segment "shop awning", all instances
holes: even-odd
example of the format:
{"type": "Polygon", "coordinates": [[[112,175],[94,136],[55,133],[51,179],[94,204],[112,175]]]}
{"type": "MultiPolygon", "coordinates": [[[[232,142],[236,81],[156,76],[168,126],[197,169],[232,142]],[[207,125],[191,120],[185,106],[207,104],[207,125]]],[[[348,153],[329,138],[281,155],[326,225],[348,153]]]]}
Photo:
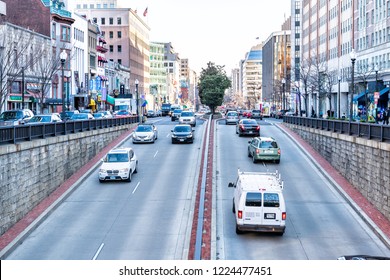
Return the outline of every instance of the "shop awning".
{"type": "Polygon", "coordinates": [[[387,93],[388,91],[389,93],[389,87],[387,87],[383,89],[380,91],[380,96],[383,94],[387,93]]]}
{"type": "Polygon", "coordinates": [[[114,106],[115,104],[115,98],[109,95],[107,95],[106,98],[106,103],[111,105],[114,106]]]}
{"type": "Polygon", "coordinates": [[[353,98],[353,101],[360,101],[365,95],[366,91],[364,91],[362,92],[353,98]]]}

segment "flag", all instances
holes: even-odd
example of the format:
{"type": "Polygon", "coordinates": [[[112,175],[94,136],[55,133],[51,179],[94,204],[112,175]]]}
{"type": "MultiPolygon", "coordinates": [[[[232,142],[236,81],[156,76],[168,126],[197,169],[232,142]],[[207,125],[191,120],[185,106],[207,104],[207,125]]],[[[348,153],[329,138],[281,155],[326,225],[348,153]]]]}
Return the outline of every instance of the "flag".
{"type": "Polygon", "coordinates": [[[146,16],[148,11],[148,7],[147,6],[143,14],[144,18],[146,16]]]}

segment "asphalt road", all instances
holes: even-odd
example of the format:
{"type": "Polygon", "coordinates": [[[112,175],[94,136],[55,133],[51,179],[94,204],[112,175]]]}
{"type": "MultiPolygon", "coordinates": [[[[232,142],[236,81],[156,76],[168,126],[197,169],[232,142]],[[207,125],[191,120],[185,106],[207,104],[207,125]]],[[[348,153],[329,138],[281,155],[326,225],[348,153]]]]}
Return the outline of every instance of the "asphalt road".
{"type": "Polygon", "coordinates": [[[280,122],[271,119],[261,121],[261,136],[271,136],[275,138],[281,147],[282,155],[280,164],[259,162],[254,164],[247,154],[247,148],[249,137],[239,137],[235,133],[235,125],[225,125],[223,121],[217,125],[216,142],[216,206],[217,210],[216,219],[217,238],[216,259],[237,260],[255,260],[259,259],[274,260],[333,260],[342,255],[363,254],[383,256],[390,256],[390,251],[375,234],[340,195],[319,172],[291,139],[275,125],[280,122]],[[281,236],[265,233],[247,233],[240,235],[235,234],[235,221],[232,207],[233,189],[227,187],[228,183],[236,181],[238,168],[243,171],[280,171],[284,184],[284,193],[287,209],[287,218],[285,235],[281,236]]]}

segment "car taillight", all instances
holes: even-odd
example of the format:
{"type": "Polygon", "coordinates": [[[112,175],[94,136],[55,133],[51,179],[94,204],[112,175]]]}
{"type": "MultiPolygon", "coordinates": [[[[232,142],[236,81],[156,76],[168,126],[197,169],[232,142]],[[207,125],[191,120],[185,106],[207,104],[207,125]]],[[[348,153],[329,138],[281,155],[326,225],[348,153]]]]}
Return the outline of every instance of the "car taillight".
{"type": "Polygon", "coordinates": [[[260,130],[260,126],[257,126],[256,129],[257,130],[259,131],[260,130]]]}
{"type": "Polygon", "coordinates": [[[242,211],[238,211],[238,219],[242,219],[242,211]]]}
{"type": "Polygon", "coordinates": [[[261,150],[257,148],[256,150],[256,154],[259,154],[261,150]]]}
{"type": "Polygon", "coordinates": [[[286,212],[282,212],[282,220],[286,220],[286,212]]]}
{"type": "Polygon", "coordinates": [[[245,130],[245,127],[242,125],[240,125],[240,128],[241,130],[245,130]]]}
{"type": "Polygon", "coordinates": [[[281,155],[281,151],[282,150],[278,149],[278,155],[281,155]]]}

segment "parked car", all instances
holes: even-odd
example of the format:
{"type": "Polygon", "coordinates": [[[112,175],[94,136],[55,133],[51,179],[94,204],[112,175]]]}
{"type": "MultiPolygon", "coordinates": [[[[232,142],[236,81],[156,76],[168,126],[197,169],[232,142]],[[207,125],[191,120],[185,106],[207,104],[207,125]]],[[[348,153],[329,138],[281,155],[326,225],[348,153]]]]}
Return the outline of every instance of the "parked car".
{"type": "Polygon", "coordinates": [[[263,120],[261,119],[263,119],[263,115],[261,111],[262,110],[257,109],[253,109],[252,112],[252,118],[257,119],[263,120]]]}
{"type": "Polygon", "coordinates": [[[61,118],[55,113],[51,114],[43,114],[35,115],[27,122],[30,123],[51,123],[62,122],[61,118]]]}
{"type": "Polygon", "coordinates": [[[32,111],[29,109],[19,109],[17,110],[11,110],[2,112],[0,116],[0,126],[11,126],[23,124],[27,123],[34,115],[32,111]]]}
{"type": "Polygon", "coordinates": [[[60,118],[64,121],[71,119],[72,115],[74,114],[81,113],[77,110],[73,110],[75,111],[65,111],[60,113],[60,118]]]}
{"type": "Polygon", "coordinates": [[[237,123],[236,128],[236,134],[239,134],[240,137],[244,135],[259,136],[260,136],[260,126],[255,119],[242,119],[237,123]]]}
{"type": "Polygon", "coordinates": [[[390,257],[382,256],[363,255],[362,255],[345,255],[337,258],[337,260],[390,260],[390,257]]]}
{"type": "Polygon", "coordinates": [[[120,110],[116,112],[115,117],[117,118],[130,117],[131,115],[131,113],[129,111],[125,110],[120,110]]]}
{"type": "Polygon", "coordinates": [[[174,109],[174,110],[171,115],[171,121],[173,121],[178,120],[182,111],[182,109],[174,109]]]}
{"type": "Polygon", "coordinates": [[[161,117],[162,115],[162,110],[157,110],[156,113],[156,117],[161,117]]]}
{"type": "Polygon", "coordinates": [[[231,124],[237,124],[239,121],[239,115],[237,111],[231,111],[227,112],[225,119],[225,123],[226,125],[231,124]]]}
{"type": "Polygon", "coordinates": [[[248,141],[248,157],[252,158],[253,163],[255,163],[262,160],[267,161],[273,161],[277,163],[280,163],[281,154],[281,150],[278,144],[274,138],[270,137],[256,137],[248,141]]]}
{"type": "Polygon", "coordinates": [[[171,130],[172,134],[171,135],[173,145],[175,143],[193,143],[194,141],[194,132],[195,130],[188,124],[178,124],[171,130]]]}
{"type": "Polygon", "coordinates": [[[101,119],[105,118],[105,116],[103,112],[95,112],[97,113],[93,113],[93,117],[96,119],[101,119]]]}
{"type": "Polygon", "coordinates": [[[139,124],[133,133],[132,137],[132,141],[134,144],[137,143],[154,143],[156,139],[157,141],[158,136],[158,132],[156,126],[153,124],[139,124]]]}
{"type": "Polygon", "coordinates": [[[154,110],[148,110],[147,113],[147,117],[156,117],[156,114],[154,110]]]}
{"type": "Polygon", "coordinates": [[[102,160],[102,164],[99,170],[99,181],[102,182],[110,180],[123,180],[131,182],[132,174],[137,173],[138,161],[137,157],[134,152],[132,148],[114,148],[108,152],[106,156],[102,160]]]}
{"type": "Polygon", "coordinates": [[[87,120],[94,119],[93,115],[89,113],[76,113],[71,116],[70,120],[87,120]]]}
{"type": "Polygon", "coordinates": [[[193,112],[189,111],[182,111],[179,118],[179,123],[182,124],[189,124],[194,127],[196,126],[196,118],[193,112]]]}
{"type": "Polygon", "coordinates": [[[102,111],[100,112],[104,114],[104,118],[112,118],[113,116],[111,112],[109,111],[102,111]]]}

